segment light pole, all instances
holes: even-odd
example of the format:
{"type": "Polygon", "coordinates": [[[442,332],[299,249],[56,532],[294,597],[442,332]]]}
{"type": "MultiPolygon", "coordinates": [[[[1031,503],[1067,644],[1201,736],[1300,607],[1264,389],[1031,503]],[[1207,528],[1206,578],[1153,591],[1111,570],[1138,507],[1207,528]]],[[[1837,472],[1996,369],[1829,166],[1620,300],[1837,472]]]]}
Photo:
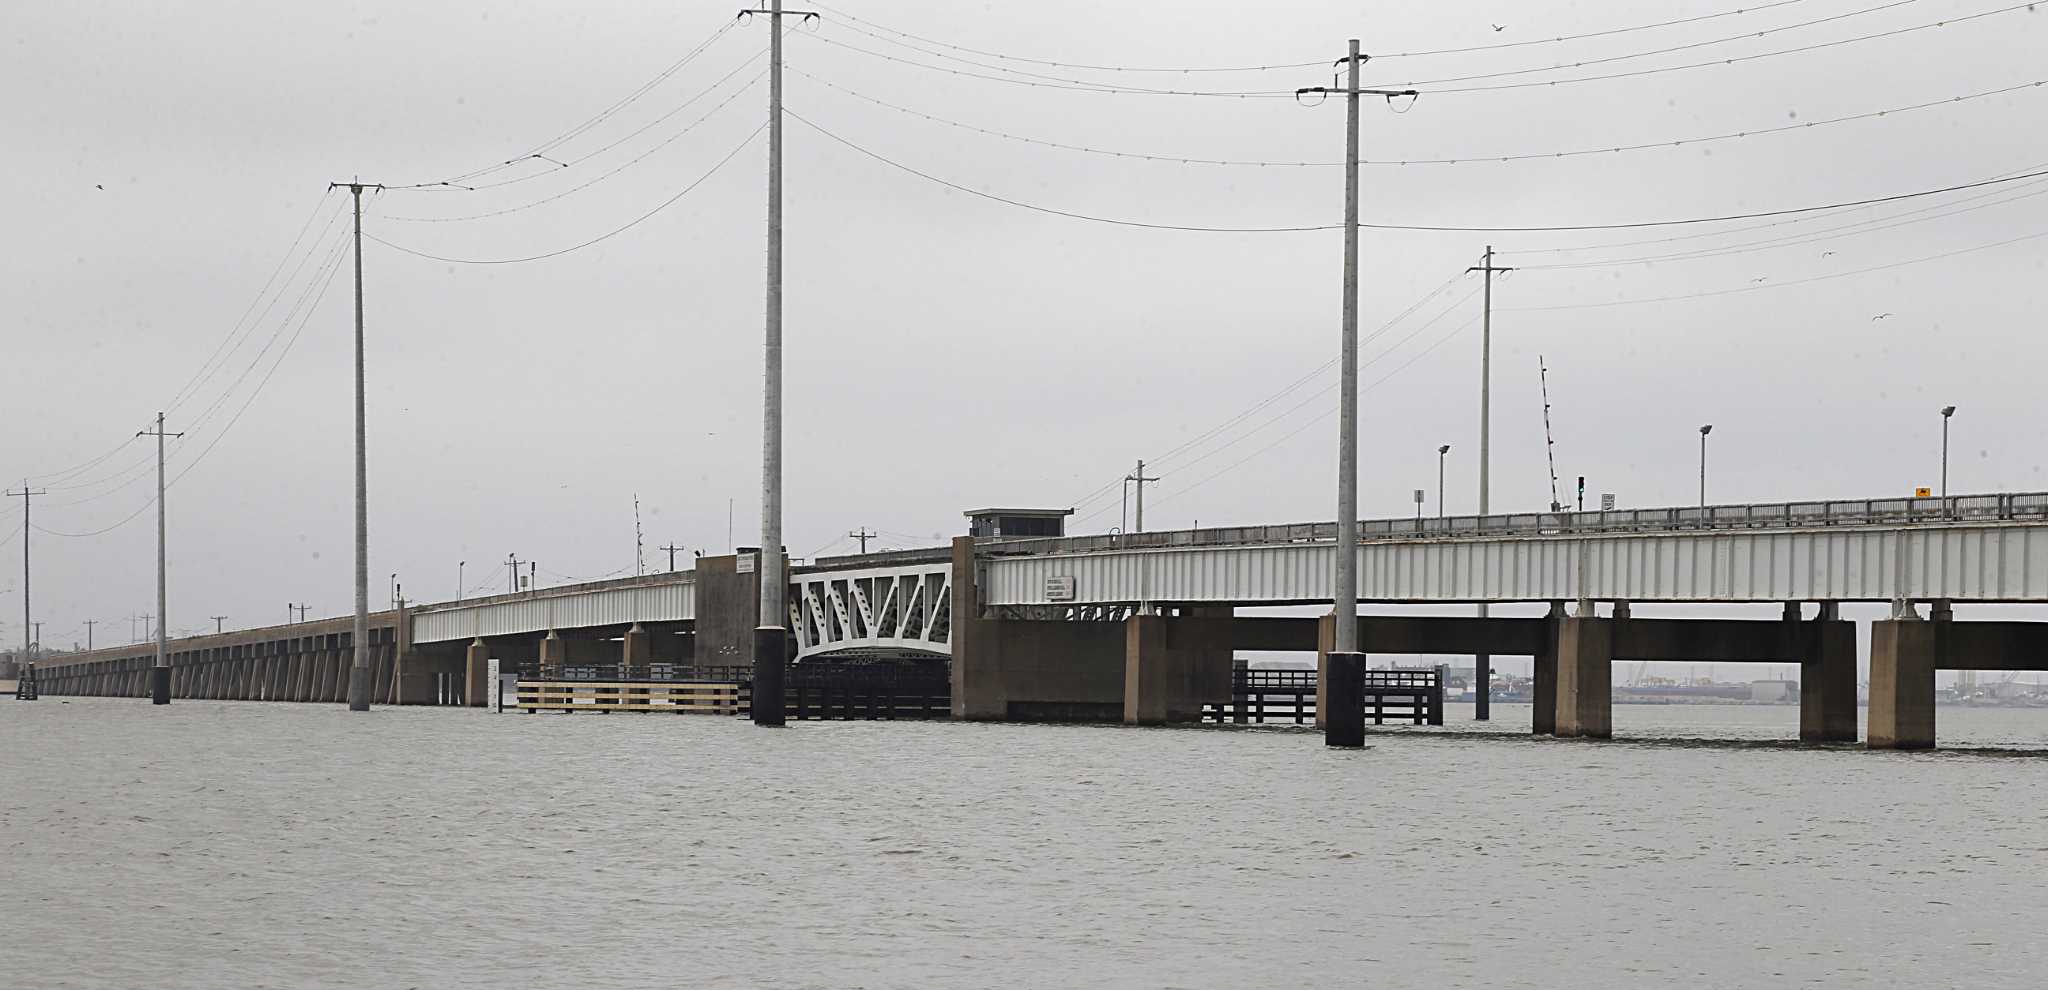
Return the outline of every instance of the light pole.
{"type": "Polygon", "coordinates": [[[1700,508],[1706,508],[1706,464],[1707,438],[1714,427],[1710,424],[1699,426],[1700,442],[1699,501],[1700,508]]]}
{"type": "Polygon", "coordinates": [[[1948,494],[1948,463],[1949,441],[1949,423],[1957,407],[1953,405],[1942,407],[1940,411],[1943,418],[1942,433],[1941,494],[1946,512],[1948,494]]]}
{"type": "Polygon", "coordinates": [[[1439,457],[1439,520],[1445,518],[1444,484],[1445,474],[1445,459],[1451,447],[1448,443],[1438,447],[1439,457]]]}
{"type": "Polygon", "coordinates": [[[458,582],[456,600],[457,604],[461,602],[463,598],[465,589],[464,578],[464,569],[466,565],[466,561],[458,561],[458,582]]]}

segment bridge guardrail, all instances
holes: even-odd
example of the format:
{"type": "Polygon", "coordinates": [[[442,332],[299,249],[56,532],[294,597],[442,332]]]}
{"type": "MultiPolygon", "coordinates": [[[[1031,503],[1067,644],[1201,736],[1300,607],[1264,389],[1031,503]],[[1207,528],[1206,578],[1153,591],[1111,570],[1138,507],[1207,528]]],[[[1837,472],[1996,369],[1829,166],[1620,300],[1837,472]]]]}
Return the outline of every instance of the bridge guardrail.
{"type": "MultiPolygon", "coordinates": [[[[2048,493],[2015,493],[1927,498],[1818,501],[1623,510],[1368,520],[1359,522],[1360,542],[1402,540],[1564,535],[1582,533],[1671,532],[1798,528],[1857,525],[1913,525],[1987,521],[2048,520],[2048,493]]],[[[996,540],[984,544],[988,552],[1001,555],[1323,542],[1335,540],[1335,522],[1320,522],[1072,537],[996,540]]]]}

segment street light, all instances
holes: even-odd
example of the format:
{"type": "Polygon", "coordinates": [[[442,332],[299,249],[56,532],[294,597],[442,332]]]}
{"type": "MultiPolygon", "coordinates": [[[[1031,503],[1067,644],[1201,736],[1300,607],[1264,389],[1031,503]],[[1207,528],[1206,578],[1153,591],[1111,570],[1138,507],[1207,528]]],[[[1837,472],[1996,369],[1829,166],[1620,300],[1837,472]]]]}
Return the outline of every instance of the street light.
{"type": "Polygon", "coordinates": [[[1448,443],[1438,448],[1439,456],[1439,518],[1443,519],[1445,515],[1444,488],[1445,468],[1445,458],[1451,447],[1448,443]]]}
{"type": "Polygon", "coordinates": [[[1706,460],[1707,438],[1714,427],[1710,424],[1699,426],[1700,439],[1700,463],[1699,504],[1702,509],[1706,507],[1706,460]]]}
{"type": "Polygon", "coordinates": [[[464,576],[463,576],[466,565],[466,561],[458,561],[458,582],[456,600],[457,604],[461,602],[464,596],[465,589],[464,576]]]}
{"type": "Polygon", "coordinates": [[[1948,494],[1948,462],[1949,440],[1949,423],[1957,407],[1953,405],[1942,407],[1940,411],[1943,418],[1941,476],[1941,495],[1946,509],[1948,494]]]}

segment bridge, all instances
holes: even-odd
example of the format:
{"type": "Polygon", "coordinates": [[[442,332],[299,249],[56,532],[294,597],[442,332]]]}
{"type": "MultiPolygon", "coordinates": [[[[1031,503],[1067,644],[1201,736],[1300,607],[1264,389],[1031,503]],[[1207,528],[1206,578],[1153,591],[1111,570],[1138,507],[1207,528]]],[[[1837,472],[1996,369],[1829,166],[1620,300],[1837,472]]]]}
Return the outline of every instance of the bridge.
{"type": "MultiPolygon", "coordinates": [[[[1934,745],[1934,673],[1941,669],[2037,669],[2048,664],[2048,623],[1953,621],[1955,603],[2048,603],[2048,492],[1365,521],[1359,528],[1360,601],[1369,604],[1548,604],[1545,618],[1359,615],[1360,642],[1366,652],[1533,657],[1536,676],[1534,731],[1563,736],[1610,737],[1611,663],[1644,660],[1801,664],[1801,738],[1830,743],[1856,739],[1856,626],[1839,618],[1841,602],[1889,602],[1893,617],[1872,624],[1870,746],[1911,749],[1934,745]],[[1780,603],[1779,620],[1634,618],[1631,606],[1648,603],[1780,603]]],[[[948,547],[802,560],[790,569],[789,621],[797,662],[856,656],[951,659],[954,717],[970,719],[1085,720],[1151,724],[1199,720],[1204,705],[1228,697],[1233,650],[1328,651],[1335,619],[1237,616],[1236,609],[1330,603],[1336,526],[1321,522],[1074,537],[959,537],[948,547]]],[[[693,570],[403,608],[378,616],[378,698],[391,703],[481,703],[487,660],[555,667],[599,664],[739,666],[750,664],[759,590],[756,553],[699,558],[693,570]]],[[[336,701],[333,662],[349,649],[346,629],[288,626],[182,640],[172,648],[184,696],[336,701]]],[[[50,658],[39,680],[45,693],[134,693],[151,650],[139,645],[50,658]]]]}

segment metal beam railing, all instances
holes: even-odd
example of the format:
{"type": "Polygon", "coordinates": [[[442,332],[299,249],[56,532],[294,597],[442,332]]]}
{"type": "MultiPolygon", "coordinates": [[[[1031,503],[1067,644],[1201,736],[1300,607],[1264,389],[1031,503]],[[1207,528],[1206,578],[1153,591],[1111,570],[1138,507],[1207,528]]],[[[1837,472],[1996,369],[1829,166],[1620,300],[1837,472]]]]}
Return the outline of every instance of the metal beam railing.
{"type": "MultiPolygon", "coordinates": [[[[1623,510],[1370,520],[1359,523],[1360,542],[1525,537],[1594,533],[1682,532],[2009,521],[2048,521],[2048,493],[2013,493],[1948,497],[1794,502],[1623,510]]],[[[1335,523],[1319,522],[1073,537],[1000,540],[982,544],[986,554],[1013,555],[1326,542],[1335,540],[1335,523]]]]}

